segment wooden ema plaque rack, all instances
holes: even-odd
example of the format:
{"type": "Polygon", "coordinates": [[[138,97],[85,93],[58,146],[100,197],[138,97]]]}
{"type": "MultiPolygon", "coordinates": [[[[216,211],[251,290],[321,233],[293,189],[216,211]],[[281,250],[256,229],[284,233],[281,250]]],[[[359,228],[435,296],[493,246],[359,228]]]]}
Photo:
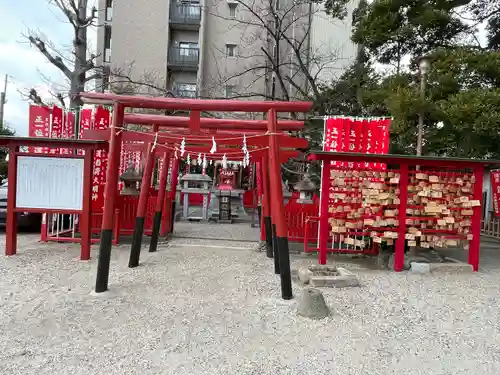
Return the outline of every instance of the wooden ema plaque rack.
{"type": "Polygon", "coordinates": [[[321,152],[314,152],[312,159],[325,161],[322,174],[320,217],[319,260],[320,264],[325,264],[327,251],[363,253],[377,253],[380,244],[394,245],[395,251],[395,270],[399,271],[403,269],[405,244],[410,247],[418,245],[423,248],[461,247],[469,252],[468,263],[478,270],[482,188],[485,165],[500,163],[496,161],[481,161],[461,159],[410,157],[395,155],[375,155],[321,152]],[[354,169],[333,167],[328,161],[337,160],[352,162],[373,162],[386,163],[390,166],[384,170],[354,169]]]}

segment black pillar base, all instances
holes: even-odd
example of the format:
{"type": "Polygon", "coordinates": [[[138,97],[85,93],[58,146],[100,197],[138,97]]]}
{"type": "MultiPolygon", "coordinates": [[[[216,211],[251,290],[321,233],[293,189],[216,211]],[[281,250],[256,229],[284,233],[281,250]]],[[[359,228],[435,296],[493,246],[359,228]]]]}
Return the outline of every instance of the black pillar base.
{"type": "Polygon", "coordinates": [[[272,245],[274,260],[274,266],[275,274],[280,274],[279,252],[276,232],[276,225],[272,223],[272,245]]]}
{"type": "Polygon", "coordinates": [[[266,256],[269,258],[273,258],[273,233],[272,229],[271,218],[269,217],[264,217],[265,239],[266,237],[266,256]]]}
{"type": "Polygon", "coordinates": [[[144,230],[144,226],[145,218],[143,217],[137,217],[136,220],[133,236],[130,254],[129,262],[128,267],[131,268],[137,267],[139,264],[140,254],[142,243],[142,239],[144,230]]]}
{"type": "Polygon", "coordinates": [[[176,202],[174,199],[172,202],[172,207],[171,224],[170,233],[173,234],[174,228],[174,223],[176,215],[176,202]]]}
{"type": "Polygon", "coordinates": [[[289,300],[293,298],[292,287],[291,274],[289,254],[289,246],[287,237],[277,237],[277,241],[279,254],[279,264],[280,270],[281,286],[282,298],[285,300],[289,300]]]}
{"type": "Polygon", "coordinates": [[[159,212],[155,212],[151,237],[150,242],[149,252],[156,252],[158,243],[160,229],[161,225],[162,213],[160,210],[159,212]]]}
{"type": "Polygon", "coordinates": [[[96,282],[95,291],[96,293],[100,293],[104,292],[108,290],[108,284],[110,264],[111,253],[113,234],[113,229],[103,229],[101,232],[99,248],[99,252],[98,261],[96,282]]]}

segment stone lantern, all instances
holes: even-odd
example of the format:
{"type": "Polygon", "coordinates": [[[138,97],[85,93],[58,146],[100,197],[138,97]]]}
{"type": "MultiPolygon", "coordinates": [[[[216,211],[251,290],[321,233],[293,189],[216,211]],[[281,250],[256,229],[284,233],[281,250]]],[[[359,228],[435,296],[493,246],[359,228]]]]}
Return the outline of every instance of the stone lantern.
{"type": "Polygon", "coordinates": [[[305,173],[302,180],[295,184],[294,188],[298,191],[300,195],[297,201],[299,203],[308,204],[312,204],[313,202],[312,198],[313,194],[316,190],[316,184],[310,180],[310,177],[308,173],[305,173]]]}
{"type": "Polygon", "coordinates": [[[139,192],[137,188],[137,183],[142,180],[142,176],[137,172],[135,170],[133,166],[129,166],[120,176],[120,181],[122,181],[124,185],[123,189],[121,190],[120,195],[135,196],[139,195],[139,192]]]}

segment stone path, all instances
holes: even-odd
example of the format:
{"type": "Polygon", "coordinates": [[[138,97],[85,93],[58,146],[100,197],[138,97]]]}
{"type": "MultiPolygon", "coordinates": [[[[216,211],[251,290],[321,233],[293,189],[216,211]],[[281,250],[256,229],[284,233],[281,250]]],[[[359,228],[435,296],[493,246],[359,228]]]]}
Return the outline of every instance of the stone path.
{"type": "Polygon", "coordinates": [[[260,229],[251,227],[250,223],[239,223],[227,224],[213,223],[193,222],[179,221],[174,224],[174,237],[179,238],[204,239],[232,241],[253,242],[259,242],[260,229]]]}

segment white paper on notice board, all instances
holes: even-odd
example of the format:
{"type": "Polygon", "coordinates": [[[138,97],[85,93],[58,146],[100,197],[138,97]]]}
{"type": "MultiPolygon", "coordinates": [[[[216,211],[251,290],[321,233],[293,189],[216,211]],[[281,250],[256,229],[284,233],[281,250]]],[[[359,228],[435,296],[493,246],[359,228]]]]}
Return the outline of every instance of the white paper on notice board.
{"type": "Polygon", "coordinates": [[[41,157],[19,156],[18,159],[17,182],[16,197],[16,207],[22,208],[43,209],[51,209],[82,210],[83,204],[83,188],[84,160],[80,159],[49,157],[41,157]]]}

